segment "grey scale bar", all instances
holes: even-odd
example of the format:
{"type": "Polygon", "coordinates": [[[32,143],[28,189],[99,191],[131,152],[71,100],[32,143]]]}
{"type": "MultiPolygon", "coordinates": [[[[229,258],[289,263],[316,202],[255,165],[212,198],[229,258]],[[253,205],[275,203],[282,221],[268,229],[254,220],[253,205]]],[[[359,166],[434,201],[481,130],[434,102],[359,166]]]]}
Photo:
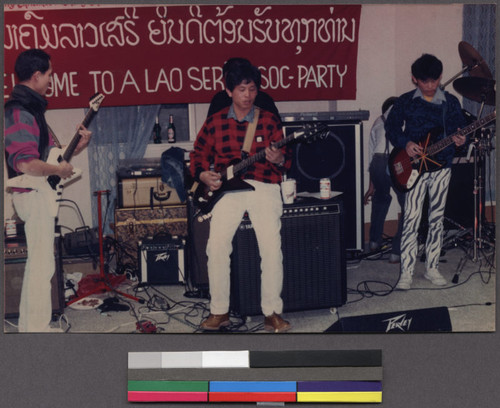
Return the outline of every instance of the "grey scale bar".
{"type": "Polygon", "coordinates": [[[280,367],[373,367],[382,366],[382,350],[305,350],[299,351],[287,350],[285,351],[250,351],[250,368],[280,367]]]}

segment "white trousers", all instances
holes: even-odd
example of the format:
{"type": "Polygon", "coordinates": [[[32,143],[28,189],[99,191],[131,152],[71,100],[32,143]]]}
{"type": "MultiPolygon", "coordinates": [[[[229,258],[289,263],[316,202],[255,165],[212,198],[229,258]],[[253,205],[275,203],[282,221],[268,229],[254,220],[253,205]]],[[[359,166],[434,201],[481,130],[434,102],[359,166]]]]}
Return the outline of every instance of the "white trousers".
{"type": "Polygon", "coordinates": [[[28,256],[25,267],[19,307],[19,332],[41,332],[48,330],[51,319],[52,311],[51,288],[51,279],[55,271],[54,240],[55,218],[48,200],[51,199],[44,194],[36,191],[25,193],[13,193],[13,203],[18,215],[25,223],[24,227],[27,243],[28,256]]]}
{"type": "Polygon", "coordinates": [[[418,253],[418,230],[420,223],[425,195],[428,191],[429,199],[428,222],[428,231],[425,250],[426,256],[426,266],[427,270],[438,268],[440,254],[442,245],[443,225],[444,213],[451,174],[451,169],[447,168],[438,171],[422,174],[416,186],[406,194],[404,217],[404,224],[401,242],[401,272],[406,273],[413,274],[416,262],[416,258],[418,253]]]}
{"type": "Polygon", "coordinates": [[[282,314],[283,304],[281,297],[283,274],[283,260],[281,246],[281,225],[282,203],[279,185],[247,180],[247,182],[255,187],[255,191],[247,191],[225,194],[213,208],[209,238],[207,243],[208,271],[211,301],[210,309],[212,314],[223,314],[229,312],[230,294],[230,255],[232,251],[232,240],[246,210],[247,211],[256,235],[261,259],[261,306],[263,314],[267,316],[274,313],[282,314]]]}

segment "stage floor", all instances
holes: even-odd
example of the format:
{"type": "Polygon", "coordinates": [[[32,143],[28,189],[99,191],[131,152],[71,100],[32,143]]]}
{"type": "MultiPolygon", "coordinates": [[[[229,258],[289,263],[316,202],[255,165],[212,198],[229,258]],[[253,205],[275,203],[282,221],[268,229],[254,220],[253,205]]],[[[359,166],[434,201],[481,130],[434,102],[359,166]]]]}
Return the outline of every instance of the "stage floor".
{"type": "MultiPolygon", "coordinates": [[[[444,251],[441,258],[440,271],[449,283],[442,287],[434,286],[424,278],[425,264],[420,260],[417,265],[411,290],[405,291],[393,290],[398,278],[400,265],[388,263],[388,253],[380,253],[351,260],[347,262],[347,302],[342,306],[316,310],[306,310],[283,314],[293,327],[289,333],[325,333],[337,321],[354,317],[393,313],[434,309],[448,311],[452,332],[495,332],[495,300],[496,276],[493,253],[480,253],[478,259],[473,260],[472,248],[452,247],[444,251]],[[451,281],[461,268],[456,284],[451,281]]],[[[138,287],[136,282],[125,280],[118,289],[144,300],[143,304],[118,295],[118,307],[126,310],[108,310],[102,312],[94,306],[105,301],[113,306],[115,302],[105,299],[116,296],[113,292],[92,295],[93,303],[87,307],[66,307],[63,314],[52,325],[63,328],[68,333],[129,333],[146,332],[167,333],[202,333],[197,326],[209,314],[209,302],[206,291],[201,291],[183,284],[138,287]]],[[[244,320],[232,313],[232,325],[224,332],[253,333],[266,333],[263,328],[263,315],[248,317],[244,320]]],[[[4,321],[4,332],[17,332],[16,318],[4,321]]],[[[412,331],[402,327],[394,331],[412,331]]],[[[364,332],[362,324],[356,331],[364,332]]],[[[366,331],[373,331],[367,326],[366,331]]]]}

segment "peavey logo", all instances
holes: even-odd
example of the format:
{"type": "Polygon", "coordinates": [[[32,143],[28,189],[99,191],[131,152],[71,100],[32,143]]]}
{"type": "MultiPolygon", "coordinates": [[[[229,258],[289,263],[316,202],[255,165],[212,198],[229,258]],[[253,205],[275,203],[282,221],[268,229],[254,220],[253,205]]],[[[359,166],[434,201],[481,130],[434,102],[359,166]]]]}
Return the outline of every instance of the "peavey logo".
{"type": "Polygon", "coordinates": [[[170,254],[167,252],[162,252],[164,253],[160,253],[156,254],[155,262],[166,261],[168,261],[170,254]]]}
{"type": "Polygon", "coordinates": [[[397,329],[401,330],[402,331],[409,331],[412,319],[407,319],[406,314],[401,314],[403,315],[396,316],[389,319],[383,320],[383,322],[388,322],[386,330],[386,333],[392,330],[397,329]]]}

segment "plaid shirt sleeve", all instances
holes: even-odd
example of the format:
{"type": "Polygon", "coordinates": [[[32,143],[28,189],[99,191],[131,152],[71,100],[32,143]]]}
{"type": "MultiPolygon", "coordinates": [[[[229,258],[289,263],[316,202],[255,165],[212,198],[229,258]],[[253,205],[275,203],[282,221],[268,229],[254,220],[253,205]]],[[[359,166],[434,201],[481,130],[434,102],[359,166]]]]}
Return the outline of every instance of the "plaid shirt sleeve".
{"type": "MultiPolygon", "coordinates": [[[[207,118],[196,139],[193,150],[190,154],[190,169],[192,176],[198,180],[201,172],[208,170],[213,166],[214,171],[220,172],[231,164],[240,159],[248,122],[240,123],[227,116],[229,108],[226,108],[207,118]]],[[[256,154],[270,145],[279,141],[283,138],[283,134],[280,122],[273,114],[267,111],[261,110],[251,150],[250,155],[256,154]]],[[[243,178],[256,180],[269,183],[277,183],[281,181],[282,172],[289,168],[291,153],[285,145],[282,149],[286,159],[284,167],[279,167],[264,159],[255,163],[247,168],[247,171],[243,174],[243,178]]]]}

